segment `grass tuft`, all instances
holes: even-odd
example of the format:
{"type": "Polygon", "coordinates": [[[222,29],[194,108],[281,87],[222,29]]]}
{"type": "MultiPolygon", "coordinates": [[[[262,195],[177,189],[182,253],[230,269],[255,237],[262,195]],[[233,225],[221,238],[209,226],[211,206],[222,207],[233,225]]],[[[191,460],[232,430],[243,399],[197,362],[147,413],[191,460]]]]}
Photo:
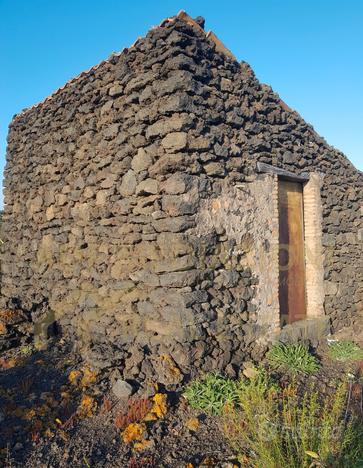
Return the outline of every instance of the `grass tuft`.
{"type": "Polygon", "coordinates": [[[186,387],[184,392],[184,396],[187,400],[190,406],[195,409],[199,409],[213,415],[220,415],[226,406],[234,402],[237,398],[237,384],[236,382],[226,378],[217,373],[210,373],[199,379],[191,381],[186,387]]]}
{"type": "Polygon", "coordinates": [[[363,360],[363,350],[358,345],[351,341],[342,341],[340,342],[332,343],[329,347],[329,356],[333,359],[339,361],[352,361],[363,360]]]}
{"type": "Polygon", "coordinates": [[[320,367],[320,365],[316,357],[311,354],[306,346],[299,344],[286,344],[280,343],[272,346],[266,357],[271,367],[277,370],[282,369],[291,375],[304,374],[312,374],[318,371],[320,367]]]}

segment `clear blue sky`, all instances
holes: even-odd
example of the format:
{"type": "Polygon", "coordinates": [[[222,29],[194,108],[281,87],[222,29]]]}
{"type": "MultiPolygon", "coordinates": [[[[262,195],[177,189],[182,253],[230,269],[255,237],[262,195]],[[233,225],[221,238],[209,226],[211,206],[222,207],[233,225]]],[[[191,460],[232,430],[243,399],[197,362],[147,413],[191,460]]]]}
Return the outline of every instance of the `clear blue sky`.
{"type": "Polygon", "coordinates": [[[125,1],[107,0],[0,0],[0,175],[4,167],[7,127],[14,114],[44,98],[77,74],[108,57],[110,53],[131,45],[137,37],[145,34],[150,27],[183,9],[193,16],[200,15],[206,17],[206,30],[212,29],[233,52],[238,60],[245,60],[250,64],[261,81],[271,85],[291,108],[295,108],[329,143],[343,151],[359,169],[363,170],[363,0],[232,0],[228,1],[200,0],[125,1]]]}

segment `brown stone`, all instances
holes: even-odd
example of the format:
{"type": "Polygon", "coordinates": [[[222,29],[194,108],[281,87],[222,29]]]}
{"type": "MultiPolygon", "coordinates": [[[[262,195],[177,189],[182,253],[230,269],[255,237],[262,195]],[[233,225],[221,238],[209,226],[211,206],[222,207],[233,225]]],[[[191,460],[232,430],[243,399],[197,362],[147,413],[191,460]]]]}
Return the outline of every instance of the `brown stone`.
{"type": "Polygon", "coordinates": [[[165,136],[161,142],[162,146],[167,150],[171,152],[176,152],[186,148],[187,144],[187,133],[183,132],[172,132],[165,136]]]}
{"type": "Polygon", "coordinates": [[[120,186],[119,191],[121,195],[126,197],[127,196],[133,195],[136,189],[137,183],[136,177],[134,171],[130,170],[122,177],[122,182],[120,186]]]}
{"type": "Polygon", "coordinates": [[[136,188],[136,195],[140,195],[157,194],[158,192],[158,182],[154,179],[146,179],[138,184],[136,188]]]}
{"type": "Polygon", "coordinates": [[[152,163],[152,158],[146,152],[143,148],[139,148],[138,152],[137,153],[132,160],[131,165],[132,169],[137,173],[148,169],[148,168],[152,163]]]}

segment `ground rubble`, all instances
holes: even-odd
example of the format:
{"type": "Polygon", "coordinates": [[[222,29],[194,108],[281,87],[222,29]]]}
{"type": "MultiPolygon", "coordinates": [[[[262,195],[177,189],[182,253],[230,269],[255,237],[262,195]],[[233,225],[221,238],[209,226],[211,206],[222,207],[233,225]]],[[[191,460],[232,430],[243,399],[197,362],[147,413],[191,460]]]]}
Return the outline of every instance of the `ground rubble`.
{"type": "MultiPolygon", "coordinates": [[[[236,455],[224,437],[220,419],[190,408],[180,389],[176,391],[167,390],[163,385],[150,382],[148,386],[138,388],[131,382],[124,382],[116,371],[107,375],[98,374],[87,367],[78,355],[62,340],[53,340],[45,350],[37,350],[31,345],[24,345],[4,352],[0,360],[0,456],[4,466],[11,467],[112,467],[180,467],[191,468],[214,467],[231,468],[239,466],[236,455]],[[143,434],[135,435],[135,430],[141,430],[143,434]]],[[[363,370],[362,363],[348,364],[331,361],[327,355],[327,344],[323,344],[316,350],[323,367],[313,376],[296,378],[301,389],[314,385],[322,396],[334,391],[338,382],[363,370]]],[[[274,376],[284,385],[290,379],[283,373],[278,373],[274,376]]],[[[244,375],[248,374],[251,362],[240,368],[244,375]]]]}

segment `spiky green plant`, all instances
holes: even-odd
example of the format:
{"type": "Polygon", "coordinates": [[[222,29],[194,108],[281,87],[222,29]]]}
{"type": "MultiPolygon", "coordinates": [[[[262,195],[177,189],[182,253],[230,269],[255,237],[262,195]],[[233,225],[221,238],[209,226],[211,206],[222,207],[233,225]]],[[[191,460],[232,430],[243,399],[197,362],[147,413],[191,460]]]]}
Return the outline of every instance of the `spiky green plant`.
{"type": "Polygon", "coordinates": [[[217,373],[213,372],[206,375],[199,379],[191,381],[186,387],[183,395],[187,400],[189,404],[192,408],[199,409],[214,415],[219,415],[227,404],[232,404],[237,398],[237,383],[230,379],[224,377],[217,373]]]}
{"type": "Polygon", "coordinates": [[[329,349],[329,356],[333,359],[339,361],[352,361],[363,360],[363,349],[361,348],[355,343],[351,341],[341,341],[330,344],[329,349]]]}
{"type": "Polygon", "coordinates": [[[278,369],[282,369],[292,375],[303,374],[312,374],[318,371],[320,365],[316,357],[311,354],[306,346],[300,343],[294,344],[287,344],[279,343],[272,346],[266,357],[272,368],[278,369]]]}

